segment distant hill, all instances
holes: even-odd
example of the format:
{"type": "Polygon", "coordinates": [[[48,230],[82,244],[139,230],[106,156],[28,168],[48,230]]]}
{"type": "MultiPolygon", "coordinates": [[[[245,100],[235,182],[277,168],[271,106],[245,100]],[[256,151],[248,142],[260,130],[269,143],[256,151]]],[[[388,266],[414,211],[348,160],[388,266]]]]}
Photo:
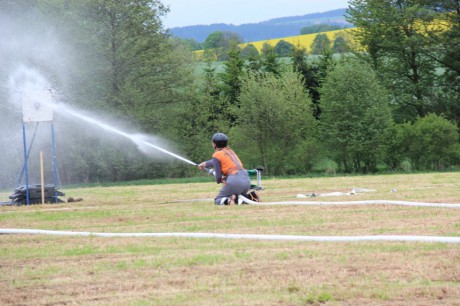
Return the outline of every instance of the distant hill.
{"type": "Polygon", "coordinates": [[[207,37],[213,32],[218,31],[227,31],[237,33],[246,42],[264,40],[299,35],[302,27],[309,26],[322,23],[345,26],[352,26],[345,20],[346,8],[319,13],[315,13],[298,16],[278,18],[256,23],[252,23],[239,25],[225,24],[198,25],[172,28],[169,30],[172,35],[184,39],[193,39],[199,42],[204,42],[207,37]]]}

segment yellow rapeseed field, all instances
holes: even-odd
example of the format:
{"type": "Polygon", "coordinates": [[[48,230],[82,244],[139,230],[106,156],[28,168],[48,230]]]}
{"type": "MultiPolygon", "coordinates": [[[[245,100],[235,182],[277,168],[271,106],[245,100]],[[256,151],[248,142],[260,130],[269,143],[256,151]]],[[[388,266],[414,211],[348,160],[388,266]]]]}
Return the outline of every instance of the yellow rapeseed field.
{"type": "MultiPolygon", "coordinates": [[[[252,44],[260,53],[264,44],[268,44],[274,47],[279,41],[283,40],[292,44],[297,47],[305,48],[308,53],[311,53],[311,46],[315,38],[319,33],[315,33],[311,34],[308,34],[265,40],[258,41],[239,44],[240,49],[244,49],[247,45],[252,44]]],[[[445,21],[440,18],[428,24],[421,22],[415,24],[415,30],[420,33],[427,33],[427,31],[441,32],[449,28],[450,24],[449,21],[445,21]]],[[[341,35],[345,37],[352,48],[358,49],[363,48],[355,44],[356,43],[353,38],[355,31],[359,31],[358,27],[357,28],[344,29],[325,32],[321,33],[327,35],[329,39],[333,42],[337,36],[341,35]]],[[[204,55],[204,50],[198,50],[193,52],[198,60],[203,59],[204,55]]]]}
{"type": "MultiPolygon", "coordinates": [[[[315,38],[319,33],[315,33],[311,34],[307,34],[287,37],[265,40],[258,41],[239,44],[239,48],[244,49],[247,45],[252,44],[260,53],[264,44],[268,44],[274,47],[279,41],[283,40],[294,45],[294,46],[299,47],[305,48],[307,52],[311,52],[311,46],[315,38]]],[[[352,28],[350,29],[346,29],[330,31],[321,33],[322,34],[326,34],[332,43],[337,35],[342,35],[346,36],[350,41],[353,35],[350,33],[356,29],[352,28]]],[[[203,59],[204,50],[198,50],[193,52],[197,59],[203,59]]]]}
{"type": "MultiPolygon", "coordinates": [[[[299,47],[299,46],[305,48],[309,53],[311,50],[311,46],[315,38],[319,33],[312,33],[314,34],[309,34],[293,36],[281,38],[272,39],[246,43],[238,45],[243,49],[248,45],[251,44],[259,50],[260,53],[264,44],[268,44],[274,47],[279,41],[283,40],[294,45],[294,46],[299,47]]],[[[325,32],[320,34],[326,34],[331,41],[331,42],[335,39],[336,35],[341,35],[350,36],[350,28],[345,30],[338,30],[325,32]]]]}

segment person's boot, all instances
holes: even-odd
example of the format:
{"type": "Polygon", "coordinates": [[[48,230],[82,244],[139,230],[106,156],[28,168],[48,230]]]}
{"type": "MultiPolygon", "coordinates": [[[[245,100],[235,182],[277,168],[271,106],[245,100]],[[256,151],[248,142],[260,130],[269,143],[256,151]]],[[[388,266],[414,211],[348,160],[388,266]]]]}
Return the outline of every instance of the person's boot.
{"type": "Polygon", "coordinates": [[[220,199],[220,202],[214,204],[219,205],[228,205],[229,199],[230,198],[224,197],[220,199]]]}
{"type": "Polygon", "coordinates": [[[258,194],[255,191],[251,191],[249,194],[250,197],[248,198],[255,202],[260,202],[260,198],[258,194]]]}

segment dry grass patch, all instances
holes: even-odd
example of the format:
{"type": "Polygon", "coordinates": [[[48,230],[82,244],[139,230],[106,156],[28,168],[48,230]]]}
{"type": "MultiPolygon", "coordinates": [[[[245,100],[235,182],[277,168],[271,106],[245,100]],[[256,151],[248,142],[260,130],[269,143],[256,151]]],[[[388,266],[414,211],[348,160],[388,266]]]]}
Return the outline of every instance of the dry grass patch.
{"type": "MultiPolygon", "coordinates": [[[[94,304],[99,305],[322,305],[458,305],[460,301],[460,246],[456,244],[379,242],[343,243],[327,243],[177,238],[116,238],[25,235],[0,235],[0,305],[94,304]]],[[[415,235],[460,236],[460,209],[408,207],[380,205],[356,206],[254,206],[216,207],[210,201],[219,187],[211,183],[71,189],[65,191],[67,196],[82,197],[84,202],[42,206],[0,207],[1,228],[24,228],[108,232],[194,232],[317,235],[415,235]]],[[[460,198],[460,173],[370,176],[303,179],[274,179],[263,181],[266,189],[262,194],[263,201],[299,201],[294,196],[299,193],[348,191],[354,188],[376,189],[375,192],[348,197],[311,199],[315,201],[334,201],[379,199],[458,203],[460,198]]]]}

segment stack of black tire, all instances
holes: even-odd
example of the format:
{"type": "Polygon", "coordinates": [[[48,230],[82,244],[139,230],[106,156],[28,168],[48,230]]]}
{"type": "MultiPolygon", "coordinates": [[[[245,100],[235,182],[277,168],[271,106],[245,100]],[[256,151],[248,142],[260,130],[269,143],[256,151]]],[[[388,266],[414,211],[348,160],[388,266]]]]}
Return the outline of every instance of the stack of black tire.
{"type": "MultiPolygon", "coordinates": [[[[54,185],[50,184],[45,184],[44,189],[45,199],[45,203],[53,204],[58,203],[62,203],[65,202],[58,198],[60,196],[64,196],[65,194],[57,190],[54,185]]],[[[14,194],[9,196],[12,205],[22,205],[27,204],[27,189],[25,185],[24,186],[20,186],[16,188],[14,194]]],[[[41,184],[35,184],[33,185],[29,185],[29,204],[42,204],[42,191],[41,184]]]]}

